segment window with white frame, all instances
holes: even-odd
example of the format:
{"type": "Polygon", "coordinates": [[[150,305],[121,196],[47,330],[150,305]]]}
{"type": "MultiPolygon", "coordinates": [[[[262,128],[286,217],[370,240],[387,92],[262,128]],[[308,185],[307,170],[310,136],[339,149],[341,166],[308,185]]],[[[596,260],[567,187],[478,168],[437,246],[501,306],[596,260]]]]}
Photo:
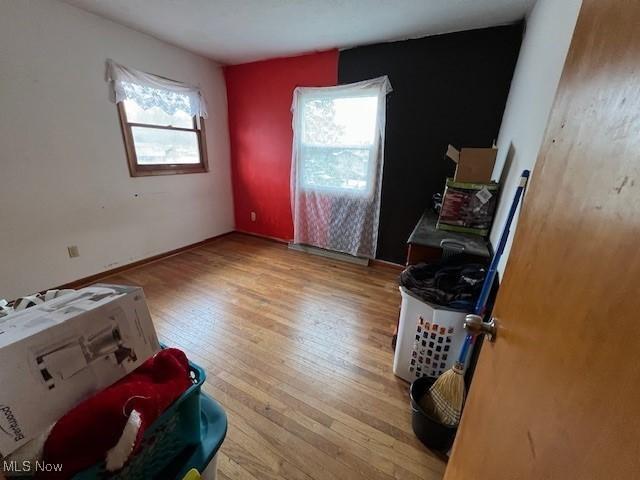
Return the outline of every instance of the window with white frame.
{"type": "Polygon", "coordinates": [[[384,135],[386,119],[386,96],[392,90],[388,77],[384,76],[351,84],[327,87],[295,87],[292,101],[293,123],[293,144],[291,178],[292,210],[294,229],[294,243],[313,246],[363,257],[375,258],[378,230],[379,210],[384,159],[384,135]]]}
{"type": "Polygon", "coordinates": [[[356,96],[344,96],[344,93],[313,95],[302,95],[298,106],[300,131],[300,187],[304,189],[331,191],[361,195],[369,195],[375,181],[376,167],[375,163],[377,146],[376,129],[378,102],[378,92],[368,94],[364,92],[356,96]]]}

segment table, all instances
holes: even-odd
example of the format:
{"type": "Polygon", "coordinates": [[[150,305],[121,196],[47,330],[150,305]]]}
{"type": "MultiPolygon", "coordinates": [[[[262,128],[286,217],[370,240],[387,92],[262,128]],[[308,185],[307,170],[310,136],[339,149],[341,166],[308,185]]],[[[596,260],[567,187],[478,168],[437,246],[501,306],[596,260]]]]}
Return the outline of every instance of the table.
{"type": "Polygon", "coordinates": [[[408,251],[406,265],[410,265],[422,262],[436,261],[442,258],[443,250],[443,242],[469,257],[469,261],[476,261],[482,263],[488,263],[493,253],[488,239],[477,235],[439,230],[436,227],[438,217],[436,213],[429,209],[423,214],[407,241],[408,251]]]}

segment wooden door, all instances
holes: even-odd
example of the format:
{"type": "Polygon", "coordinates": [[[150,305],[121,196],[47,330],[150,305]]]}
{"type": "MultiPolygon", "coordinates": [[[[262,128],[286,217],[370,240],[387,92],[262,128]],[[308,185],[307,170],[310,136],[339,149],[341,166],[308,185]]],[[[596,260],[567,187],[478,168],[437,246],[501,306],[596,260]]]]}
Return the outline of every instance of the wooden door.
{"type": "Polygon", "coordinates": [[[640,478],[640,2],[636,0],[584,0],[546,136],[525,202],[507,268],[494,312],[500,324],[496,343],[485,342],[446,475],[445,480],[540,480],[545,479],[616,480],[640,478]]]}

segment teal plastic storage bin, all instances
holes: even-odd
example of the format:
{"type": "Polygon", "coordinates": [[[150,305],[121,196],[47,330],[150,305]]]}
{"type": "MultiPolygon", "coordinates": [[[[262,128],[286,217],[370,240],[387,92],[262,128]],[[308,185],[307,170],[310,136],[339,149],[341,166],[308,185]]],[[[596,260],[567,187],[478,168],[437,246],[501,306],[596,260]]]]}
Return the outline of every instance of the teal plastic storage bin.
{"type": "Polygon", "coordinates": [[[74,480],[116,479],[129,480],[146,480],[156,478],[168,479],[175,478],[181,479],[180,472],[195,468],[202,471],[209,461],[216,453],[226,434],[227,422],[225,413],[217,403],[208,397],[203,398],[201,387],[206,377],[205,371],[190,361],[191,376],[194,384],[175,401],[153,424],[144,434],[140,451],[119,471],[112,473],[106,471],[104,462],[96,465],[75,475],[74,480]],[[215,452],[203,451],[203,444],[207,442],[207,433],[214,433],[215,452]],[[209,427],[212,422],[216,426],[213,430],[209,427]],[[215,407],[212,412],[211,408],[212,401],[215,407]],[[190,465],[191,461],[197,464],[190,465]]]}
{"type": "MultiPolygon", "coordinates": [[[[227,419],[223,409],[218,403],[206,394],[202,392],[201,399],[201,441],[195,449],[189,449],[185,451],[183,455],[175,459],[173,463],[164,470],[162,478],[173,478],[177,480],[181,480],[190,469],[194,468],[203,473],[207,467],[215,457],[226,436],[227,428],[227,419]],[[189,458],[185,457],[190,453],[189,458]]],[[[210,475],[202,478],[215,478],[210,475]]]]}
{"type": "MultiPolygon", "coordinates": [[[[73,476],[72,480],[90,480],[107,479],[130,480],[168,480],[173,479],[182,480],[188,471],[194,468],[202,473],[215,457],[226,436],[227,428],[227,417],[221,406],[209,396],[200,391],[206,377],[204,370],[194,363],[189,362],[193,385],[178,398],[153,424],[144,434],[141,450],[120,470],[112,473],[106,471],[104,462],[95,465],[73,476]]],[[[19,478],[32,478],[27,475],[19,478]]]]}

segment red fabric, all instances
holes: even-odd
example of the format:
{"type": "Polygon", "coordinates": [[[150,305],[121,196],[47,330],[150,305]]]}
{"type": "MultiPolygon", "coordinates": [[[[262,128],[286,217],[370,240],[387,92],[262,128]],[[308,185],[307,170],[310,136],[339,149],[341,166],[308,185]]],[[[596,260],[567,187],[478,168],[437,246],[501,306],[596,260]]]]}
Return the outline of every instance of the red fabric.
{"type": "MultiPolygon", "coordinates": [[[[61,418],[53,428],[44,446],[43,462],[63,465],[63,472],[54,478],[66,478],[97,463],[105,460],[106,454],[119,440],[131,411],[136,409],[141,415],[142,424],[136,441],[134,452],[138,449],[143,433],[191,384],[188,361],[184,353],[180,350],[168,348],[163,350],[121,380],[78,405],[61,418]]],[[[47,474],[47,478],[51,478],[51,474],[47,474]]]]}
{"type": "Polygon", "coordinates": [[[290,172],[292,152],[292,115],[290,110],[294,88],[298,86],[333,86],[337,84],[338,50],[333,50],[300,56],[274,59],[225,67],[224,71],[227,90],[235,220],[236,229],[289,241],[293,236],[290,191],[290,172]],[[256,212],[256,222],[251,221],[251,211],[256,212]]]}

